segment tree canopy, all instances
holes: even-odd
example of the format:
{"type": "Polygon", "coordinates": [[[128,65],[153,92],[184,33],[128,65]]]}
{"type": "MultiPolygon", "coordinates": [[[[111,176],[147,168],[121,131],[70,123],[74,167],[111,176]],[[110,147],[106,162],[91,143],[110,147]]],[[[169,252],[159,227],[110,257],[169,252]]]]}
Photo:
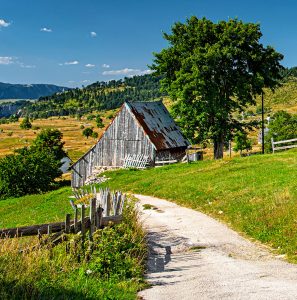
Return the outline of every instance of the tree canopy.
{"type": "Polygon", "coordinates": [[[223,158],[223,148],[224,142],[232,137],[235,131],[243,130],[249,125],[235,118],[236,113],[243,111],[249,105],[255,105],[255,96],[261,93],[264,87],[275,88],[279,83],[283,68],[280,63],[284,55],[277,52],[270,46],[265,47],[260,43],[261,33],[259,24],[245,23],[236,19],[215,23],[205,18],[190,17],[185,24],[178,22],[173,25],[171,34],[164,33],[164,37],[169,43],[169,47],[156,54],[151,69],[156,70],[155,74],[164,77],[161,81],[163,90],[166,90],[174,101],[173,111],[186,136],[193,142],[199,142],[211,139],[214,145],[214,158],[223,158]]]}
{"type": "Polygon", "coordinates": [[[63,147],[65,143],[62,140],[63,135],[62,132],[57,129],[53,129],[47,128],[41,131],[33,142],[31,148],[37,150],[51,152],[58,161],[59,161],[64,157],[67,155],[63,147]]]}
{"type": "Polygon", "coordinates": [[[55,178],[56,178],[62,175],[61,166],[62,165],[61,160],[66,154],[63,148],[64,142],[62,142],[62,134],[59,130],[53,129],[43,129],[32,143],[30,147],[26,147],[15,150],[15,154],[8,155],[0,159],[0,199],[20,196],[28,194],[44,192],[55,186],[55,178]]]}

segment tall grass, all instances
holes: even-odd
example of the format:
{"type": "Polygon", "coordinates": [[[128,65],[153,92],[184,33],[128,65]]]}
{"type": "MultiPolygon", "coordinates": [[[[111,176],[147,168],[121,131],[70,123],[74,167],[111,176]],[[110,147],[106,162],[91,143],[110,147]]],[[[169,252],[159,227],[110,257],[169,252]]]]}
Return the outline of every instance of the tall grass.
{"type": "MultiPolygon", "coordinates": [[[[27,251],[23,253],[19,252],[20,247],[28,249],[37,243],[35,237],[25,242],[20,239],[7,239],[1,240],[0,247],[0,299],[85,299],[135,299],[137,291],[144,286],[143,276],[144,268],[144,259],[146,255],[146,248],[143,231],[139,225],[137,215],[132,205],[127,205],[124,211],[124,220],[121,224],[96,231],[92,245],[92,254],[87,252],[82,255],[81,246],[76,235],[67,244],[67,252],[65,243],[53,248],[49,246],[27,251]]],[[[87,244],[84,249],[89,249],[87,244]]]]}

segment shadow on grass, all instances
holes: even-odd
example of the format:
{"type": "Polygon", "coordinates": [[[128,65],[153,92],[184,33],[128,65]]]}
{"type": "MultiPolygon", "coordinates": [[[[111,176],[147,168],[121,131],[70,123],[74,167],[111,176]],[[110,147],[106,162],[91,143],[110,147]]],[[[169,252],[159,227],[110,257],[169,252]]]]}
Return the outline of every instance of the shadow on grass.
{"type": "Polygon", "coordinates": [[[41,287],[37,287],[32,284],[28,283],[23,283],[21,284],[15,281],[8,282],[0,279],[0,299],[3,300],[30,300],[40,299],[45,300],[53,299],[66,300],[87,299],[94,300],[98,298],[92,296],[88,296],[83,293],[71,290],[68,290],[62,287],[56,286],[58,287],[48,286],[47,287],[46,283],[41,287]]]}

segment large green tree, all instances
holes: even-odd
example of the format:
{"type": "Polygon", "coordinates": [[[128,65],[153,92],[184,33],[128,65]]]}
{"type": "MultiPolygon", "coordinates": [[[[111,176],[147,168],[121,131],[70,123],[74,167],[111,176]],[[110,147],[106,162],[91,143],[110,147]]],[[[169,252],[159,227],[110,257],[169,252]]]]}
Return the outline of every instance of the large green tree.
{"type": "Polygon", "coordinates": [[[173,112],[179,124],[188,138],[193,142],[199,142],[211,139],[214,145],[214,159],[222,158],[224,142],[232,136],[234,131],[243,130],[249,125],[236,119],[235,115],[243,110],[249,105],[255,104],[256,95],[261,94],[264,87],[275,88],[279,82],[283,68],[280,63],[284,55],[277,52],[270,46],[264,47],[260,40],[262,35],[259,24],[245,23],[236,19],[215,23],[205,18],[190,17],[185,24],[178,22],[173,25],[171,34],[164,34],[164,38],[169,42],[169,47],[156,54],[152,67],[156,75],[164,76],[161,82],[163,89],[167,91],[174,101],[173,112]]]}

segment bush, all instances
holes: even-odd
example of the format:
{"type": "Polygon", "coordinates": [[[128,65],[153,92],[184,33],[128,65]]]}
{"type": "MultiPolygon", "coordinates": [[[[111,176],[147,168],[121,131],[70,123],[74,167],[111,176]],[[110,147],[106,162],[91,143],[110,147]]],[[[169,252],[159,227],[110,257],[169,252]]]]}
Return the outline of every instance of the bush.
{"type": "Polygon", "coordinates": [[[92,136],[93,132],[93,129],[89,128],[85,128],[82,132],[83,137],[84,136],[88,138],[87,139],[91,136],[92,136]]]}
{"type": "Polygon", "coordinates": [[[104,126],[102,118],[99,116],[97,116],[96,119],[96,124],[98,128],[104,128],[104,126]]]}
{"type": "Polygon", "coordinates": [[[29,117],[25,117],[20,124],[20,128],[23,129],[30,129],[32,126],[31,121],[30,123],[29,117]]]}
{"type": "Polygon", "coordinates": [[[96,139],[98,138],[98,133],[97,132],[93,132],[92,135],[93,138],[96,139]]]}
{"type": "Polygon", "coordinates": [[[92,114],[87,116],[87,120],[90,121],[94,119],[95,119],[95,115],[92,114]]]}
{"type": "Polygon", "coordinates": [[[38,193],[47,191],[53,186],[55,178],[59,177],[62,173],[60,169],[61,163],[57,161],[53,153],[46,151],[35,151],[23,147],[19,152],[0,159],[0,198],[16,197],[28,194],[38,193]]]}
{"type": "Polygon", "coordinates": [[[268,127],[269,131],[268,132],[265,136],[265,151],[268,152],[272,152],[271,138],[275,139],[274,140],[274,141],[278,141],[290,139],[297,138],[297,116],[289,114],[288,112],[282,111],[277,111],[272,117],[270,123],[268,127]]]}
{"type": "Polygon", "coordinates": [[[249,139],[248,138],[246,133],[244,132],[237,132],[234,137],[235,147],[232,149],[236,152],[240,151],[240,155],[242,155],[242,151],[247,151],[247,152],[252,149],[252,141],[249,139]]]}

